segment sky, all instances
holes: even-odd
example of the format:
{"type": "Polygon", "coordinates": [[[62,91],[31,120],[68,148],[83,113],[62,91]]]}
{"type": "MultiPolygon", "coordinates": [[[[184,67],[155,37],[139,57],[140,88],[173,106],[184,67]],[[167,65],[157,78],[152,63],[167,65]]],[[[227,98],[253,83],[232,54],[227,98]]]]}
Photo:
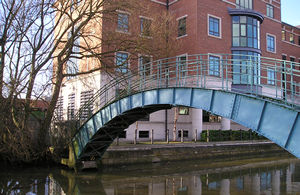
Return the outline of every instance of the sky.
{"type": "Polygon", "coordinates": [[[281,0],[281,9],[282,7],[281,14],[282,14],[281,17],[282,17],[281,20],[286,23],[290,24],[294,26],[296,26],[300,25],[300,0],[281,0]]]}

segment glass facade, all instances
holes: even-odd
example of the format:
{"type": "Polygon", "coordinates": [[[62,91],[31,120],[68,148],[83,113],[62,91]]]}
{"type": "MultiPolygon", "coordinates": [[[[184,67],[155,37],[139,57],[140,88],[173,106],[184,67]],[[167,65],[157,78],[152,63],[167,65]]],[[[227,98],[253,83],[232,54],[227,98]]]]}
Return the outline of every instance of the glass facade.
{"type": "Polygon", "coordinates": [[[232,19],[232,46],[235,47],[247,47],[251,48],[260,49],[260,40],[259,36],[260,28],[260,21],[255,18],[248,16],[233,16],[232,19]]]}
{"type": "Polygon", "coordinates": [[[254,84],[259,85],[260,83],[260,54],[255,52],[249,51],[233,51],[233,84],[254,84]]]}

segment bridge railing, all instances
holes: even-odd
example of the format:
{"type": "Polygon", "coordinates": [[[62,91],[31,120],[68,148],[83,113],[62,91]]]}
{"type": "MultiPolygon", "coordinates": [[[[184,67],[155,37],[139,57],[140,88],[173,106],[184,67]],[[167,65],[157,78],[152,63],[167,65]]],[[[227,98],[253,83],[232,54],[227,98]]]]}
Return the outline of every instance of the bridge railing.
{"type": "MultiPolygon", "coordinates": [[[[271,101],[275,101],[281,104],[299,109],[300,103],[300,64],[298,63],[263,57],[258,56],[246,55],[218,54],[201,54],[197,55],[189,55],[163,59],[158,60],[129,69],[126,73],[115,72],[114,76],[109,79],[107,83],[103,85],[87,103],[80,108],[75,118],[82,124],[86,120],[80,120],[83,112],[90,108],[89,104],[94,104],[96,108],[94,111],[117,100],[126,96],[140,92],[158,88],[179,87],[192,87],[230,91],[247,94],[259,98],[267,98],[271,101]]],[[[93,114],[92,110],[89,114],[93,114]]]]}

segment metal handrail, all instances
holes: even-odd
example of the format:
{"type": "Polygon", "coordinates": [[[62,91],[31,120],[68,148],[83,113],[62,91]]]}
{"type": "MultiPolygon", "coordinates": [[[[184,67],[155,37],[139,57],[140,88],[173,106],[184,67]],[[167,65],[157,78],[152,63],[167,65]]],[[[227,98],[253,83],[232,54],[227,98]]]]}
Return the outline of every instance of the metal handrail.
{"type": "Polygon", "coordinates": [[[238,93],[245,93],[248,95],[259,98],[267,98],[271,101],[275,101],[280,104],[299,110],[300,104],[300,63],[257,56],[237,54],[210,54],[205,54],[187,55],[185,61],[178,57],[167,58],[154,61],[139,67],[128,69],[127,73],[115,72],[115,78],[110,79],[106,84],[102,86],[86,104],[81,107],[75,116],[81,126],[86,120],[82,120],[82,115],[86,109],[96,102],[101,103],[95,111],[122,98],[136,93],[158,88],[179,87],[192,87],[230,91],[234,91],[238,93]]]}

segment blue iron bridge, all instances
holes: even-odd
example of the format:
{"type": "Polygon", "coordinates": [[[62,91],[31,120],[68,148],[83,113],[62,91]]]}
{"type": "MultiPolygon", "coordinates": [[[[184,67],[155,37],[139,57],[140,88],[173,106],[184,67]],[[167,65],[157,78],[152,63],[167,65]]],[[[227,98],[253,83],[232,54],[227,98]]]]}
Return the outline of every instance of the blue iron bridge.
{"type": "Polygon", "coordinates": [[[93,159],[99,159],[117,136],[131,124],[147,115],[162,109],[170,109],[177,106],[183,106],[205,110],[212,113],[232,120],[264,136],[299,158],[300,158],[300,94],[299,90],[300,74],[300,64],[286,61],[255,56],[219,54],[204,54],[202,55],[190,55],[159,60],[131,69],[118,68],[111,77],[86,105],[82,106],[77,114],[80,125],[71,141],[70,151],[76,162],[93,159]],[[93,103],[96,108],[89,117],[85,115],[93,103]]]}

